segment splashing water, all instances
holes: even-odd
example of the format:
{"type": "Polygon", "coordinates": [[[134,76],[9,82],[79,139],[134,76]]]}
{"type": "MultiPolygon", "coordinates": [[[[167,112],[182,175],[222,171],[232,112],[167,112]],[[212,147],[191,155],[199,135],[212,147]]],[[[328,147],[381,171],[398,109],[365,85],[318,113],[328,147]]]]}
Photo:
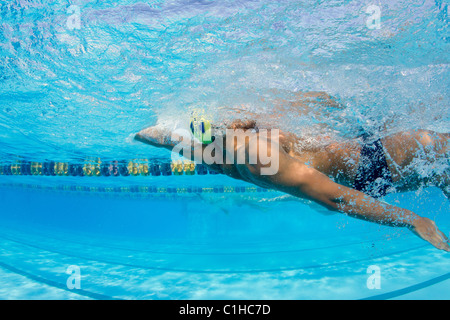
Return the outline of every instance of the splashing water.
{"type": "Polygon", "coordinates": [[[160,121],[187,120],[190,111],[196,108],[206,110],[215,121],[241,117],[230,108],[238,108],[270,117],[269,124],[304,135],[315,136],[324,132],[314,128],[318,124],[328,124],[326,133],[342,139],[355,139],[363,130],[385,135],[399,131],[419,128],[448,131],[449,123],[449,45],[447,5],[440,1],[377,1],[381,14],[380,29],[370,28],[368,7],[372,2],[348,1],[311,1],[304,3],[285,1],[151,1],[147,3],[132,1],[50,1],[16,1],[0,3],[1,22],[0,27],[0,133],[2,141],[1,158],[17,155],[66,160],[74,157],[97,156],[111,158],[148,155],[160,156],[160,151],[126,143],[126,137],[147,125],[160,121]],[[279,101],[295,101],[294,93],[300,91],[325,91],[344,107],[324,114],[318,118],[313,112],[299,116],[287,111],[274,117],[274,105],[279,101]]]}
{"type": "MultiPolygon", "coordinates": [[[[345,141],[358,138],[365,131],[378,137],[417,128],[449,132],[449,46],[448,5],[442,0],[347,0],[343,1],[193,0],[144,1],[132,0],[12,0],[0,2],[0,163],[18,159],[68,161],[99,157],[106,160],[168,157],[167,151],[127,141],[129,136],[148,125],[187,123],[191,111],[202,109],[214,123],[255,116],[266,125],[295,133],[309,143],[317,143],[324,134],[345,141]],[[325,92],[337,102],[331,107],[305,101],[301,109],[298,105],[299,94],[312,91],[325,92]]],[[[258,299],[396,298],[406,296],[445,299],[449,294],[448,257],[406,230],[385,227],[321,210],[327,217],[293,197],[273,192],[225,192],[231,179],[222,175],[184,176],[92,177],[48,176],[2,176],[2,182],[13,182],[1,188],[0,228],[0,298],[50,298],[241,299],[249,296],[258,299]],[[81,265],[82,290],[72,291],[66,286],[67,265],[81,265]],[[367,269],[373,265],[382,268],[382,291],[369,289],[367,269]],[[182,192],[186,187],[212,189],[219,183],[222,192],[182,192]],[[133,191],[140,186],[168,191],[137,194],[133,191]],[[179,187],[180,195],[167,192],[179,187]]],[[[385,200],[430,218],[449,232],[449,203],[438,189],[428,188],[416,192],[389,194],[385,200]]],[[[434,164],[422,155],[412,163],[419,175],[426,176],[448,170],[448,158],[434,164]]],[[[243,191],[247,185],[233,180],[231,186],[243,191]]]]}

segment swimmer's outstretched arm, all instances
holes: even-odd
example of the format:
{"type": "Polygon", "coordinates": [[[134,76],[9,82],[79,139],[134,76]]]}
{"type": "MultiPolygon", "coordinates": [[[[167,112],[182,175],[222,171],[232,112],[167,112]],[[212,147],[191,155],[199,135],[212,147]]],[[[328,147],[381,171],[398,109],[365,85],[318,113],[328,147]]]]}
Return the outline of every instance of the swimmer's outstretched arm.
{"type": "MultiPolygon", "coordinates": [[[[178,145],[182,146],[183,137],[177,135],[173,135],[173,132],[167,129],[156,126],[151,126],[140,131],[134,136],[134,140],[160,148],[164,148],[170,151],[174,151],[174,147],[178,145]]],[[[182,147],[178,152],[179,154],[191,160],[195,160],[195,148],[205,148],[205,145],[202,145],[195,141],[191,142],[189,138],[189,143],[191,151],[189,156],[183,154],[184,149],[182,147]]]]}
{"type": "Polygon", "coordinates": [[[171,140],[171,131],[156,126],[152,126],[142,130],[134,136],[134,140],[148,144],[157,147],[162,147],[170,150],[175,146],[175,142],[171,140]]]}
{"type": "MultiPolygon", "coordinates": [[[[343,212],[353,217],[393,227],[406,227],[417,235],[437,248],[449,252],[450,248],[447,237],[438,229],[433,221],[427,218],[421,217],[411,211],[381,202],[363,193],[336,183],[320,172],[292,158],[280,149],[279,170],[275,175],[258,175],[258,166],[250,166],[253,170],[253,181],[300,198],[305,198],[313,201],[333,211],[343,212]]],[[[135,135],[135,140],[158,147],[162,147],[171,150],[179,142],[171,140],[171,132],[155,127],[151,127],[141,131],[135,135]]]]}
{"type": "Polygon", "coordinates": [[[450,248],[447,237],[438,229],[433,221],[427,218],[421,217],[409,210],[390,205],[379,201],[363,193],[336,183],[320,172],[297,161],[280,156],[280,169],[284,167],[285,169],[272,176],[259,176],[260,181],[271,185],[279,190],[300,198],[306,198],[314,201],[326,207],[330,210],[344,212],[350,216],[384,225],[395,227],[406,227],[423,239],[427,241],[437,248],[449,252],[450,248]]]}

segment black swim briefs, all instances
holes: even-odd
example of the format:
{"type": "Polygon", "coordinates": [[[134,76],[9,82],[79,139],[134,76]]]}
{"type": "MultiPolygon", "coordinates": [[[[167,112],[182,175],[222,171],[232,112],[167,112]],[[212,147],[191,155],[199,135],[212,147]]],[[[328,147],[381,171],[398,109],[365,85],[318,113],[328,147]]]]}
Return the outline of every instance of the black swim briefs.
{"type": "Polygon", "coordinates": [[[392,175],[388,167],[382,143],[380,139],[373,142],[364,143],[361,150],[359,164],[354,186],[355,189],[376,198],[379,197],[385,196],[393,185],[392,175]]]}

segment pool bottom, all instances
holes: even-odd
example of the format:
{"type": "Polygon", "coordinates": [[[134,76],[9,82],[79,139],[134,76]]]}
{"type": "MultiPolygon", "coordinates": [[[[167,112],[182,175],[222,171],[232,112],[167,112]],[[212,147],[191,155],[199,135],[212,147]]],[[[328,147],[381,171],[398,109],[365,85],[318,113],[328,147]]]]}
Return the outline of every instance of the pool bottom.
{"type": "MultiPolygon", "coordinates": [[[[238,202],[211,201],[206,199],[148,200],[99,198],[74,194],[47,193],[25,190],[5,191],[1,193],[3,208],[0,218],[0,261],[0,299],[368,299],[449,299],[449,254],[436,249],[404,229],[389,228],[339,215],[324,216],[295,201],[264,204],[257,200],[238,202]],[[80,270],[80,287],[71,289],[69,285],[73,275],[66,273],[71,265],[80,270]],[[379,268],[380,289],[372,288],[369,281],[373,275],[367,272],[373,267],[379,268]]],[[[427,209],[443,231],[450,229],[448,202],[440,193],[432,190],[421,199],[415,194],[394,195],[387,201],[408,204],[411,210],[427,209]]]]}
{"type": "MultiPolygon", "coordinates": [[[[310,264],[305,264],[305,260],[299,261],[296,266],[290,261],[285,260],[266,243],[250,254],[233,251],[212,253],[205,247],[180,252],[181,243],[156,241],[133,245],[134,242],[101,238],[52,230],[42,230],[38,232],[12,227],[1,230],[0,243],[0,278],[2,282],[0,299],[372,299],[449,299],[450,274],[448,270],[449,255],[408,237],[398,238],[396,250],[384,251],[380,256],[373,250],[372,257],[356,257],[348,260],[320,262],[319,255],[334,249],[321,250],[315,249],[311,255],[298,241],[296,251],[290,244],[290,254],[295,257],[309,255],[310,264]],[[369,266],[377,266],[380,271],[380,289],[368,289],[369,266]],[[71,289],[68,283],[73,275],[67,273],[69,266],[78,266],[80,271],[80,287],[71,289]],[[253,255],[254,264],[249,267],[244,261],[253,255]],[[237,259],[241,263],[229,263],[237,259]],[[275,264],[266,263],[275,259],[275,264]]],[[[359,236],[349,235],[343,239],[348,243],[338,250],[352,250],[352,244],[359,236]]],[[[255,250],[255,244],[247,243],[244,250],[255,250]]],[[[277,243],[277,247],[285,249],[287,244],[277,243]]]]}

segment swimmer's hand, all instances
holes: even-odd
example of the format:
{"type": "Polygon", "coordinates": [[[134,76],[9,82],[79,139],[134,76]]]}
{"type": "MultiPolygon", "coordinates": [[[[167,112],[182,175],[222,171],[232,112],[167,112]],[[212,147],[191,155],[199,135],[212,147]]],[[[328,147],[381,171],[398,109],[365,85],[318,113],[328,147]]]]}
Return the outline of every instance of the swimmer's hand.
{"type": "Polygon", "coordinates": [[[421,238],[439,249],[450,252],[450,249],[447,238],[442,232],[438,230],[434,222],[427,218],[421,217],[409,210],[394,206],[380,201],[354,189],[336,183],[324,174],[301,163],[296,160],[292,160],[280,153],[280,163],[278,172],[274,175],[262,176],[267,180],[263,181],[271,187],[300,198],[305,198],[325,207],[330,210],[344,213],[352,217],[392,227],[406,227],[412,231],[421,238]]]}
{"type": "Polygon", "coordinates": [[[411,231],[417,235],[424,240],[427,241],[437,248],[445,251],[450,253],[450,247],[448,243],[448,239],[443,232],[438,229],[434,221],[424,217],[420,217],[412,223],[412,227],[410,227],[411,231]]]}

